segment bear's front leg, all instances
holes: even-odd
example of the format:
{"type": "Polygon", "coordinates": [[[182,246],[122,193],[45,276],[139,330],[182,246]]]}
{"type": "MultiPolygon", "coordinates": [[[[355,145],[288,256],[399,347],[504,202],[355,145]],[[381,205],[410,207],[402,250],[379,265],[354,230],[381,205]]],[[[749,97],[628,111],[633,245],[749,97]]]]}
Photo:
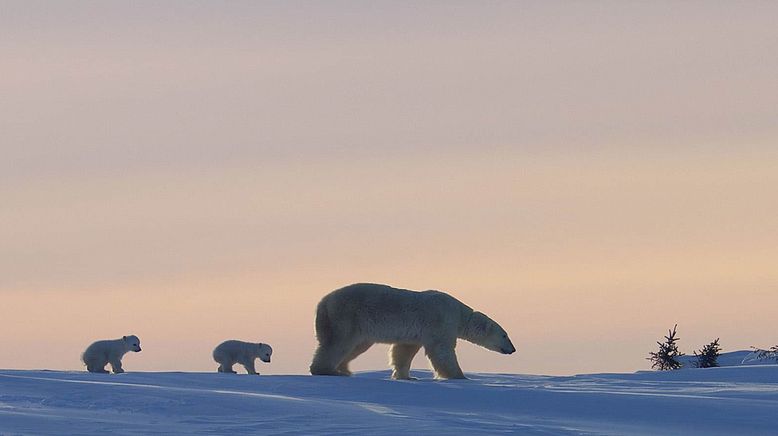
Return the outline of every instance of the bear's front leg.
{"type": "Polygon", "coordinates": [[[124,373],[125,372],[122,367],[121,361],[115,360],[117,361],[113,361],[109,362],[112,368],[113,373],[116,374],[124,373]]]}
{"type": "Polygon", "coordinates": [[[255,368],[255,364],[253,359],[249,360],[248,360],[241,362],[240,362],[244,367],[248,374],[253,375],[260,375],[256,372],[255,368]]]}
{"type": "Polygon", "coordinates": [[[436,374],[436,378],[449,379],[466,379],[458,363],[454,348],[453,346],[436,344],[431,346],[425,346],[425,351],[431,363],[436,374]]]}

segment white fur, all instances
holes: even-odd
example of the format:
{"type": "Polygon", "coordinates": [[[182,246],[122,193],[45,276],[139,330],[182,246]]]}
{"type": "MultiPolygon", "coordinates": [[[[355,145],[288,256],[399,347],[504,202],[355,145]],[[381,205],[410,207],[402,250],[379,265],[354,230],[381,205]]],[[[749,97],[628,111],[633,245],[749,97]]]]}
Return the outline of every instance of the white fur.
{"type": "Polygon", "coordinates": [[[349,362],[364,352],[375,343],[392,343],[390,350],[390,364],[393,368],[392,377],[396,379],[409,379],[410,361],[423,346],[438,378],[465,378],[457,361],[455,349],[457,339],[461,338],[491,350],[507,354],[514,353],[515,349],[506,332],[495,322],[482,313],[475,311],[450,295],[439,291],[416,292],[375,284],[354,284],[332,292],[322,299],[317,308],[315,328],[319,344],[309,371],[315,375],[350,375],[349,362]]]}
{"type": "Polygon", "coordinates": [[[109,373],[105,369],[105,365],[110,363],[113,371],[116,374],[124,372],[121,361],[122,357],[129,351],[137,352],[141,351],[139,338],[134,335],[130,335],[114,340],[103,340],[97,341],[88,346],[81,357],[89,372],[100,373],[109,373]]]}
{"type": "Polygon", "coordinates": [[[260,375],[255,371],[255,359],[259,359],[267,363],[271,362],[272,348],[270,345],[262,343],[252,343],[235,340],[228,340],[218,345],[213,351],[213,359],[220,365],[217,371],[225,373],[236,373],[232,368],[234,364],[238,363],[245,367],[248,374],[260,375]]]}

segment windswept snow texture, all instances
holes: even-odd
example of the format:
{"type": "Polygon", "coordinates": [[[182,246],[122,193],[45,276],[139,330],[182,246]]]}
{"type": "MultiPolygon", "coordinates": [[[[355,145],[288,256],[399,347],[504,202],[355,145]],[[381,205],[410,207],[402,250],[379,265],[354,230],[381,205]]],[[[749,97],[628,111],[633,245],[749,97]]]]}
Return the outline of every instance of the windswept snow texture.
{"type": "Polygon", "coordinates": [[[131,373],[112,375],[71,372],[0,370],[0,434],[203,434],[398,434],[403,433],[450,434],[487,434],[508,433],[533,435],[602,434],[608,435],[641,434],[765,435],[778,433],[778,365],[765,365],[626,374],[602,374],[565,377],[487,374],[468,374],[472,379],[457,381],[433,381],[429,372],[415,371],[418,381],[390,381],[388,372],[366,372],[351,377],[257,376],[206,373],[131,373]]]}

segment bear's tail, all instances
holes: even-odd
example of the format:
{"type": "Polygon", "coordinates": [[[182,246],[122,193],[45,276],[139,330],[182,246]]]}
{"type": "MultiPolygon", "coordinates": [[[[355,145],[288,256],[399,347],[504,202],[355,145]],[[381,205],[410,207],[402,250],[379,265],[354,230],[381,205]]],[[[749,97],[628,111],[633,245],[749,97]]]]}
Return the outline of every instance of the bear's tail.
{"type": "Polygon", "coordinates": [[[331,342],[333,334],[332,333],[332,326],[324,299],[317,305],[315,324],[316,336],[320,344],[327,344],[331,342]]]}

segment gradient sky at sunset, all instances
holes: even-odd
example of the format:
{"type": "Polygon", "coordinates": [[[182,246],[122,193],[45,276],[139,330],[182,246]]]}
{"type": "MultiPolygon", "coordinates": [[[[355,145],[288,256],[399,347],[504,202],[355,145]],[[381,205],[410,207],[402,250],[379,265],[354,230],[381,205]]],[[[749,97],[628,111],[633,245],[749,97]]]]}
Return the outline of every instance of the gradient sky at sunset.
{"type": "MultiPolygon", "coordinates": [[[[80,369],[79,354],[91,340],[138,334],[144,352],[125,358],[126,370],[216,370],[209,351],[227,337],[272,343],[274,362],[258,369],[265,373],[306,373],[314,346],[313,317],[316,301],[331,290],[355,282],[381,282],[408,289],[444,289],[503,324],[519,352],[505,357],[465,343],[459,347],[463,370],[559,374],[647,369],[646,353],[677,322],[682,350],[689,353],[719,336],[725,351],[778,344],[775,319],[778,292],[778,2],[451,2],[0,1],[0,368],[80,369]]],[[[356,369],[385,369],[385,346],[377,346],[353,364],[356,369]]],[[[414,366],[428,366],[420,355],[414,366]]]]}

